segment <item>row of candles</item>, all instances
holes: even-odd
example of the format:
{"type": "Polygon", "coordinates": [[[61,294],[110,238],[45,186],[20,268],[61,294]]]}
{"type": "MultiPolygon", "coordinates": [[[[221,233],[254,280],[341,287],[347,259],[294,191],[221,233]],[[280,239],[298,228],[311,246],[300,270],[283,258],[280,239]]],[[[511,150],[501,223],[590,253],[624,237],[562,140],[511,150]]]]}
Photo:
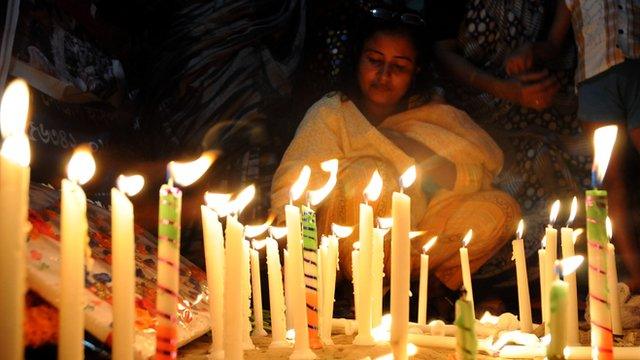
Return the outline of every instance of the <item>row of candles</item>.
{"type": "MultiPolygon", "coordinates": [[[[324,187],[307,192],[307,204],[301,209],[293,203],[304,194],[311,172],[306,165],[290,191],[291,203],[285,207],[287,244],[284,260],[285,282],[283,287],[277,239],[286,231],[273,227],[266,241],[250,244],[244,237],[254,238],[266,230],[269,225],[246,227],[238,222],[238,215],[251,200],[256,189],[248,187],[232,200],[230,195],[208,193],[202,211],[213,334],[212,353],[216,358],[238,359],[251,345],[249,315],[252,292],[256,335],[263,334],[258,249],[266,245],[272,327],[273,347],[288,346],[286,331],[290,324],[295,330],[294,359],[316,358],[311,349],[330,344],[339,237],[348,236],[346,228],[334,226],[332,236],[322,236],[318,245],[314,209],[329,193],[337,181],[338,162],[334,159],[320,165],[330,175],[324,187]],[[220,219],[226,215],[226,229],[224,235],[220,219]]],[[[353,342],[357,345],[374,345],[373,328],[381,324],[384,235],[391,226],[391,320],[389,341],[396,359],[407,358],[410,244],[410,198],[402,191],[416,180],[415,167],[411,167],[400,178],[401,190],[392,195],[392,217],[374,228],[371,201],[377,201],[383,182],[376,171],[364,192],[365,201],[360,206],[358,248],[353,254],[353,273],[358,333],[353,342]]],[[[10,317],[0,325],[6,335],[1,339],[2,358],[22,359],[22,327],[26,270],[24,251],[28,225],[29,146],[25,131],[28,108],[28,87],[18,79],[6,89],[0,109],[3,140],[0,173],[0,232],[3,239],[0,260],[2,283],[8,285],[1,298],[0,309],[10,317]]],[[[61,285],[59,359],[81,359],[83,354],[84,323],[81,315],[84,305],[84,266],[87,249],[86,199],[80,185],[90,180],[96,166],[89,151],[76,151],[68,165],[68,178],[62,181],[61,212],[61,285]]],[[[169,180],[160,190],[158,237],[157,359],[176,358],[178,342],[176,314],[179,286],[181,190],[175,185],[187,186],[196,181],[214,161],[214,154],[206,153],[191,163],[169,163],[169,180]]],[[[140,176],[120,176],[118,188],[112,189],[113,279],[113,357],[120,359],[133,357],[135,276],[133,241],[133,207],[128,198],[142,188],[144,181],[140,176]]],[[[613,248],[593,226],[605,218],[599,212],[595,219],[589,209],[601,211],[603,191],[587,191],[587,229],[589,241],[590,297],[606,304],[592,306],[592,343],[602,359],[612,352],[611,329],[613,308],[616,279],[614,269],[613,248]],[[608,282],[598,277],[612,273],[608,282]]],[[[539,251],[544,323],[550,325],[552,340],[548,349],[563,349],[564,340],[577,345],[577,302],[574,276],[565,275],[566,285],[558,277],[561,267],[556,265],[557,231],[550,225],[546,230],[546,248],[539,251]],[[567,310],[550,299],[569,304],[567,310]]],[[[469,231],[463,241],[460,253],[465,295],[457,304],[461,329],[474,329],[473,295],[467,245],[473,233],[469,231]]],[[[517,272],[521,330],[532,331],[521,226],[513,244],[517,272]]],[[[435,237],[426,244],[421,260],[418,323],[425,324],[428,270],[428,248],[435,243],[435,237]]],[[[561,229],[563,256],[570,259],[573,254],[574,231],[568,227],[561,229]]],[[[471,337],[459,336],[459,351],[470,348],[471,337]]],[[[603,176],[607,162],[596,160],[595,172],[603,176]]],[[[574,199],[571,219],[577,205],[574,199]]],[[[604,138],[616,137],[609,132],[604,138]]]]}

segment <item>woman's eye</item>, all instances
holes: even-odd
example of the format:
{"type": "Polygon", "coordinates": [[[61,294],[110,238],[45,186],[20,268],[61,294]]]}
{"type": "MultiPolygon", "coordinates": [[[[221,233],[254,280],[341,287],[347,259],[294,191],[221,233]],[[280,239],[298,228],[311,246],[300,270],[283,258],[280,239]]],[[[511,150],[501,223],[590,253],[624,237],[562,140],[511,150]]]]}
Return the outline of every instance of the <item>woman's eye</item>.
{"type": "Polygon", "coordinates": [[[375,66],[378,66],[382,65],[383,62],[380,59],[374,58],[369,57],[368,59],[369,63],[375,66]]]}
{"type": "Polygon", "coordinates": [[[402,65],[395,64],[391,64],[390,67],[391,67],[391,71],[397,73],[403,73],[407,71],[407,67],[402,65]]]}

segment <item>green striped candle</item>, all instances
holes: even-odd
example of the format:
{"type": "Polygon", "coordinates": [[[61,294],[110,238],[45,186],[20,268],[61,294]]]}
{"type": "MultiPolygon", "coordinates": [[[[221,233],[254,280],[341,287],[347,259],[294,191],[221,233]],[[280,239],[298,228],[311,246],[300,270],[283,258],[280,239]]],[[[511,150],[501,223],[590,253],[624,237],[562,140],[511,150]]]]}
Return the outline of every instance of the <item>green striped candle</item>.
{"type": "Polygon", "coordinates": [[[313,209],[309,206],[302,205],[301,209],[302,215],[303,258],[304,260],[303,267],[305,279],[307,314],[307,319],[309,334],[310,347],[315,349],[322,348],[322,344],[319,336],[318,295],[318,258],[317,254],[318,246],[316,220],[316,215],[313,209]]]}

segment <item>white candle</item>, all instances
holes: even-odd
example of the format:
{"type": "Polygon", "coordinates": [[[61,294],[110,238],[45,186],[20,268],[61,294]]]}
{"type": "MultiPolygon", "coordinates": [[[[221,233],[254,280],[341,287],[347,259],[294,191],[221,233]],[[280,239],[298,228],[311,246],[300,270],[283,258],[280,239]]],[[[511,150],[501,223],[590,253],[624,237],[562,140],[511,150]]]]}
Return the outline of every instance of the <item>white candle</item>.
{"type": "Polygon", "coordinates": [[[383,279],[384,281],[384,239],[388,229],[375,228],[373,232],[372,245],[373,252],[372,257],[372,268],[371,272],[372,286],[372,325],[374,328],[380,325],[382,317],[383,279]]]}
{"type": "Polygon", "coordinates": [[[545,246],[546,241],[544,238],[542,241],[542,248],[538,250],[539,267],[540,289],[541,309],[541,313],[542,323],[547,329],[548,323],[548,312],[545,310],[549,307],[547,306],[548,300],[548,292],[547,281],[546,264],[547,252],[545,246]]]}
{"type": "Polygon", "coordinates": [[[4,140],[0,154],[0,282],[3,292],[0,296],[0,313],[3,314],[0,323],[0,359],[15,360],[24,358],[23,324],[24,320],[26,284],[26,241],[30,225],[28,221],[30,168],[30,152],[28,139],[24,133],[26,124],[29,105],[29,91],[26,83],[19,79],[9,84],[5,90],[0,107],[0,121],[4,140]]]}
{"type": "Polygon", "coordinates": [[[144,184],[144,179],[140,176],[125,177],[121,175],[118,179],[118,188],[112,188],[111,192],[112,232],[112,297],[113,318],[112,345],[112,356],[114,360],[127,359],[133,359],[134,355],[135,321],[135,247],[133,206],[127,195],[132,196],[139,192],[144,184]]]}
{"type": "Polygon", "coordinates": [[[427,311],[427,299],[429,268],[429,256],[427,253],[437,240],[437,237],[432,237],[423,247],[423,252],[421,256],[420,278],[419,285],[418,320],[418,325],[426,325],[427,311]]]}
{"type": "Polygon", "coordinates": [[[473,298],[473,293],[471,275],[469,259],[467,246],[471,239],[474,232],[470,229],[465,236],[463,240],[463,246],[459,249],[460,256],[462,273],[463,285],[466,291],[467,295],[466,300],[470,301],[473,311],[473,315],[475,318],[475,310],[473,298]]]}
{"type": "Polygon", "coordinates": [[[88,148],[76,150],[67,168],[68,179],[62,180],[61,209],[60,229],[61,233],[60,245],[61,249],[61,286],[60,297],[58,359],[84,359],[84,317],[85,295],[85,251],[88,245],[88,225],[86,215],[86,197],[82,189],[79,185],[88,182],[95,171],[95,163],[88,148]]]}
{"type": "Polygon", "coordinates": [[[325,345],[332,345],[331,334],[333,314],[335,290],[336,278],[336,273],[338,266],[339,255],[338,246],[338,238],[344,238],[349,236],[353,229],[348,227],[332,224],[333,235],[324,238],[323,244],[326,251],[322,261],[323,261],[322,298],[321,327],[321,339],[325,345]]]}
{"type": "Polygon", "coordinates": [[[243,288],[243,269],[244,265],[243,254],[243,227],[234,216],[228,216],[226,224],[225,270],[224,307],[224,353],[226,359],[243,359],[243,333],[244,325],[243,308],[245,303],[242,298],[244,293],[243,288]]]}
{"type": "Polygon", "coordinates": [[[293,307],[291,297],[292,288],[290,284],[291,278],[290,271],[291,267],[289,264],[289,256],[288,251],[286,248],[283,250],[284,264],[284,292],[285,298],[286,320],[286,326],[287,330],[293,329],[293,325],[292,310],[293,307]]]}
{"type": "MultiPolygon", "coordinates": [[[[556,200],[553,204],[550,213],[549,224],[545,229],[546,247],[545,282],[547,298],[554,278],[554,265],[557,258],[557,230],[553,227],[560,208],[560,201],[556,200]]],[[[547,313],[546,318],[550,319],[549,312],[550,312],[549,303],[547,300],[546,307],[542,310],[547,313]]],[[[545,333],[549,333],[549,328],[547,323],[545,323],[545,333]]]]}
{"type": "MultiPolygon", "coordinates": [[[[395,360],[403,360],[408,358],[407,352],[408,334],[409,308],[410,278],[410,261],[411,247],[409,235],[411,223],[411,200],[409,196],[401,192],[393,192],[392,197],[392,216],[393,220],[391,240],[391,299],[390,303],[391,317],[390,342],[395,360]]],[[[401,190],[411,185],[415,179],[415,167],[411,167],[401,178],[401,190]]]]}
{"type": "MultiPolygon", "coordinates": [[[[611,242],[607,246],[607,280],[609,303],[611,307],[611,318],[612,330],[614,335],[623,335],[621,320],[620,309],[621,304],[619,300],[617,267],[615,257],[615,247],[611,242]]],[[[612,227],[610,218],[606,217],[606,226],[607,234],[610,240],[612,239],[612,227]]]]}
{"type": "Polygon", "coordinates": [[[268,335],[264,329],[263,319],[261,286],[260,269],[259,253],[257,249],[261,248],[266,244],[263,242],[257,243],[254,239],[253,247],[255,248],[250,250],[251,260],[251,280],[253,296],[253,311],[255,324],[253,334],[260,337],[268,335]]]}
{"type": "Polygon", "coordinates": [[[360,292],[360,284],[359,280],[360,272],[358,271],[360,252],[360,243],[356,241],[353,245],[353,249],[351,253],[351,260],[352,282],[353,288],[354,302],[355,316],[358,327],[359,325],[358,319],[361,318],[360,311],[361,311],[360,292]]]}
{"type": "Polygon", "coordinates": [[[251,332],[252,328],[250,319],[251,311],[251,300],[252,292],[251,287],[250,250],[250,245],[249,241],[243,240],[242,245],[243,246],[242,253],[242,272],[241,276],[242,282],[242,317],[243,339],[243,350],[251,350],[255,348],[251,338],[251,332]]]}
{"type": "Polygon", "coordinates": [[[204,238],[203,237],[206,263],[207,279],[209,290],[210,315],[213,338],[210,350],[210,353],[213,359],[224,359],[224,345],[223,341],[224,317],[224,309],[223,305],[224,297],[224,278],[225,268],[224,264],[225,258],[224,239],[221,224],[216,213],[209,208],[214,204],[207,202],[208,206],[201,206],[202,220],[203,224],[204,238]]]}
{"type": "Polygon", "coordinates": [[[274,348],[288,347],[290,346],[286,339],[286,328],[285,309],[282,277],[278,247],[278,243],[273,239],[269,238],[267,241],[267,262],[269,286],[269,292],[272,334],[272,341],[269,347],[274,348]]]}
{"type": "Polygon", "coordinates": [[[519,310],[520,329],[525,332],[530,332],[533,330],[532,321],[529,290],[524,243],[522,237],[524,222],[520,220],[517,233],[518,235],[516,239],[512,241],[513,253],[513,257],[515,261],[516,269],[519,310]]]}
{"type": "MultiPolygon", "coordinates": [[[[567,343],[570,345],[579,345],[579,330],[577,298],[577,287],[576,274],[572,273],[565,276],[564,279],[568,284],[567,303],[567,317],[566,321],[567,337],[567,343]]],[[[562,258],[568,258],[575,255],[573,230],[570,226],[574,219],[577,211],[577,199],[574,195],[572,202],[570,216],[566,226],[561,228],[561,240],[562,258]]]]}

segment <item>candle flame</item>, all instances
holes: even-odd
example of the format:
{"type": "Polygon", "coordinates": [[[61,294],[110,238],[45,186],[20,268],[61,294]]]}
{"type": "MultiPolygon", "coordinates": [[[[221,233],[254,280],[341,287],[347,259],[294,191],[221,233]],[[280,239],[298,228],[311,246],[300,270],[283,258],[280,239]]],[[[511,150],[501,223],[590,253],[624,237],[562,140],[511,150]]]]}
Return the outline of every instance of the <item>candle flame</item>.
{"type": "Polygon", "coordinates": [[[25,133],[29,109],[29,104],[30,96],[27,83],[21,79],[16,79],[7,86],[2,97],[0,105],[0,131],[3,138],[7,138],[11,136],[25,133]]]}
{"type": "Polygon", "coordinates": [[[382,190],[382,179],[377,169],[376,169],[372,175],[371,179],[369,183],[366,187],[364,191],[364,195],[368,201],[376,201],[380,195],[382,190]]]}
{"type": "Polygon", "coordinates": [[[567,227],[571,226],[576,216],[578,207],[577,201],[577,197],[575,195],[572,200],[570,214],[569,218],[567,222],[567,227]]]}
{"type": "Polygon", "coordinates": [[[20,166],[25,167],[29,166],[31,154],[30,149],[29,141],[26,135],[22,134],[23,135],[14,135],[6,138],[2,144],[1,148],[0,153],[3,157],[11,161],[20,166]]]}
{"type": "Polygon", "coordinates": [[[392,323],[392,318],[391,314],[387,313],[381,317],[381,321],[380,326],[384,328],[386,331],[390,331],[392,323]]]}
{"type": "Polygon", "coordinates": [[[560,266],[560,270],[563,276],[567,276],[575,272],[582,263],[584,261],[584,257],[581,255],[576,255],[560,260],[556,260],[556,267],[560,266]]]}
{"type": "Polygon", "coordinates": [[[208,207],[216,212],[216,213],[220,214],[225,211],[225,208],[231,198],[232,194],[228,194],[216,193],[206,192],[204,196],[205,202],[208,207]]]}
{"type": "Polygon", "coordinates": [[[310,177],[311,171],[310,166],[304,165],[297,179],[292,186],[290,190],[290,195],[291,201],[295,201],[299,199],[302,195],[308,184],[310,177]]]}
{"type": "Polygon", "coordinates": [[[425,254],[434,246],[437,241],[438,237],[436,236],[434,236],[424,244],[422,248],[422,252],[425,254]]]}
{"type": "Polygon", "coordinates": [[[407,346],[407,355],[409,356],[413,356],[417,354],[418,350],[417,346],[416,345],[412,343],[408,343],[407,346]]]}
{"type": "Polygon", "coordinates": [[[492,315],[489,311],[485,311],[483,315],[479,321],[483,324],[487,324],[494,325],[498,324],[499,320],[499,317],[497,316],[492,315]]]}
{"type": "Polygon", "coordinates": [[[517,239],[522,239],[524,227],[524,223],[523,219],[519,219],[521,220],[519,221],[516,233],[517,233],[517,239]]]}
{"type": "Polygon", "coordinates": [[[360,241],[355,241],[357,242],[354,242],[352,246],[353,248],[353,250],[360,250],[360,241]]]}
{"type": "Polygon", "coordinates": [[[198,159],[187,162],[183,162],[171,161],[168,166],[168,168],[171,178],[178,184],[185,187],[192,184],[202,177],[217,157],[217,153],[213,151],[205,151],[198,159]]]}
{"type": "Polygon", "coordinates": [[[130,176],[120,175],[117,179],[117,186],[120,191],[130,197],[135,195],[139,193],[142,189],[144,187],[145,181],[144,177],[140,175],[134,175],[130,176]]]}
{"type": "Polygon", "coordinates": [[[584,230],[583,228],[579,228],[574,230],[573,229],[572,235],[573,243],[575,244],[579,237],[583,234],[584,230]]]}
{"type": "Polygon", "coordinates": [[[333,223],[332,223],[331,227],[333,235],[334,235],[338,238],[345,238],[349,237],[352,233],[354,228],[352,227],[340,225],[333,223]]]}
{"type": "Polygon", "coordinates": [[[93,176],[96,169],[96,165],[89,146],[85,145],[81,145],[76,149],[67,166],[67,175],[68,179],[82,185],[88,182],[93,176]]]}
{"type": "Polygon", "coordinates": [[[326,198],[333,189],[337,183],[338,163],[338,159],[333,159],[322,162],[320,166],[323,171],[330,173],[329,179],[320,189],[314,190],[309,191],[309,201],[312,206],[316,206],[326,198]]]}
{"type": "Polygon", "coordinates": [[[287,341],[295,341],[296,333],[295,334],[295,329],[291,328],[293,329],[288,329],[285,336],[287,341]]]}
{"type": "Polygon", "coordinates": [[[392,227],[393,223],[393,218],[391,217],[378,217],[377,219],[378,223],[378,227],[382,229],[389,229],[392,227]]]}
{"type": "Polygon", "coordinates": [[[547,334],[541,338],[540,341],[544,346],[549,346],[549,345],[551,341],[551,334],[547,334]]]}
{"type": "MultiPolygon", "coordinates": [[[[563,350],[563,356],[566,358],[564,359],[569,359],[571,356],[571,350],[569,346],[565,346],[565,348],[563,350]]],[[[597,359],[597,358],[598,357],[594,358],[597,359]]]]}
{"type": "Polygon", "coordinates": [[[231,201],[232,205],[232,212],[241,213],[244,209],[253,199],[255,195],[256,191],[255,185],[251,184],[243,189],[236,197],[235,199],[231,201]]]}
{"type": "Polygon", "coordinates": [[[267,219],[263,224],[255,225],[247,225],[246,224],[244,233],[246,238],[254,238],[261,234],[265,232],[269,229],[269,227],[275,218],[275,214],[270,214],[267,219]]]}
{"type": "Polygon", "coordinates": [[[463,247],[467,247],[471,240],[473,235],[473,232],[471,228],[466,234],[463,239],[462,241],[463,243],[463,247]]]}
{"type": "Polygon", "coordinates": [[[560,208],[560,201],[558,200],[556,200],[552,205],[549,218],[549,226],[553,226],[557,218],[560,208]]]}
{"type": "Polygon", "coordinates": [[[610,218],[608,215],[605,220],[606,233],[610,241],[612,239],[613,235],[612,223],[610,218]]]}
{"type": "Polygon", "coordinates": [[[411,240],[415,238],[419,237],[425,234],[427,232],[425,231],[410,231],[409,234],[409,239],[411,240]]]}
{"type": "Polygon", "coordinates": [[[413,165],[410,167],[401,175],[400,180],[401,187],[406,189],[407,188],[411,186],[415,181],[417,176],[416,167],[417,166],[413,165]]]}
{"type": "Polygon", "coordinates": [[[546,235],[547,234],[543,235],[541,242],[541,246],[542,248],[546,248],[546,235]]]}
{"type": "Polygon", "coordinates": [[[256,239],[252,240],[252,245],[253,249],[258,250],[259,250],[265,247],[267,243],[267,241],[266,239],[260,240],[254,240],[256,239]]]}
{"type": "Polygon", "coordinates": [[[277,227],[271,226],[269,229],[270,236],[274,239],[278,240],[279,239],[283,238],[287,235],[288,229],[285,227],[277,227]]]}
{"type": "Polygon", "coordinates": [[[595,130],[593,139],[594,149],[594,156],[592,170],[595,174],[596,184],[592,184],[595,187],[603,181],[609,162],[612,151],[616,140],[618,129],[617,125],[607,125],[599,128],[595,130]]]}

